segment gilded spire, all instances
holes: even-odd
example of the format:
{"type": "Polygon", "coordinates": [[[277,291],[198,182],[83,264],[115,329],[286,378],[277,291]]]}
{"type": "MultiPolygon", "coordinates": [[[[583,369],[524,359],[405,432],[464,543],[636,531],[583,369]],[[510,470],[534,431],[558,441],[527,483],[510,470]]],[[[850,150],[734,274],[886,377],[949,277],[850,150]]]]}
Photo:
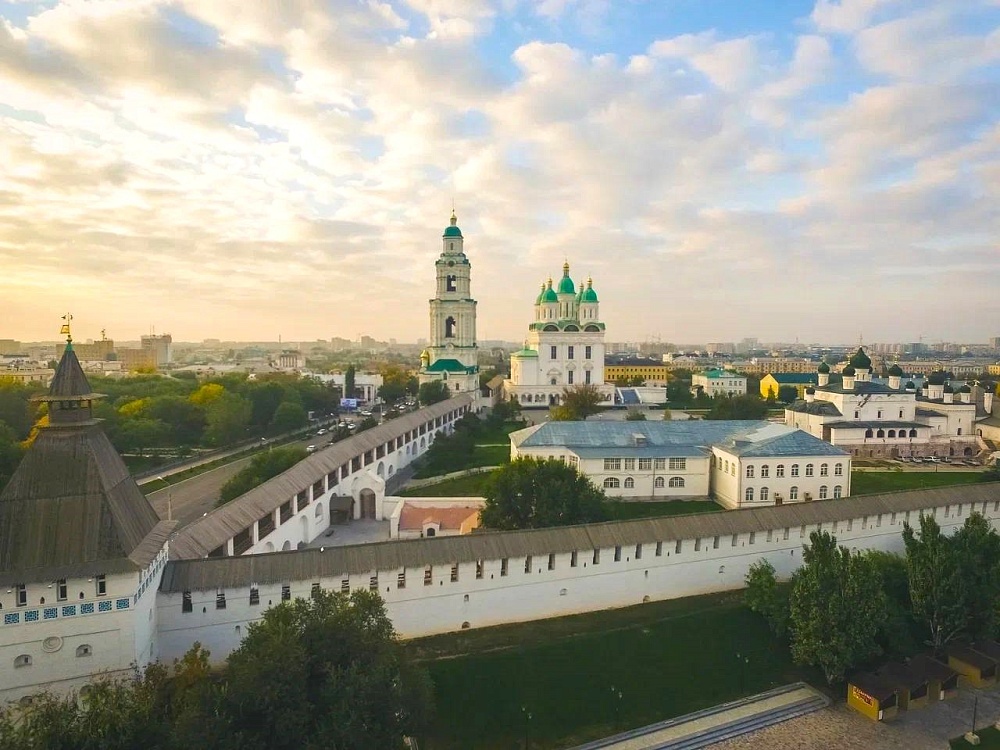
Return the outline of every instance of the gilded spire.
{"type": "Polygon", "coordinates": [[[60,335],[67,335],[67,346],[72,347],[71,322],[73,318],[72,313],[67,313],[61,317],[64,321],[64,322],[60,329],[60,335]]]}
{"type": "Polygon", "coordinates": [[[453,206],[453,210],[451,214],[450,221],[450,225],[452,226],[456,226],[457,224],[457,216],[453,206]]]}
{"type": "Polygon", "coordinates": [[[569,276],[570,266],[567,258],[564,262],[563,269],[563,273],[564,277],[568,277],[569,276]]]}

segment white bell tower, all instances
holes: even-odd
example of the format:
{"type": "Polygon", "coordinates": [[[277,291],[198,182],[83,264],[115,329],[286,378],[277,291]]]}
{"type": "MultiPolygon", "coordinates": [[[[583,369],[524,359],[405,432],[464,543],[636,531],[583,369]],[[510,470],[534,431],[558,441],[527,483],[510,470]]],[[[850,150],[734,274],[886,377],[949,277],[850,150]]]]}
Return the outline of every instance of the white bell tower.
{"type": "Polygon", "coordinates": [[[476,337],[476,316],[477,302],[471,297],[471,266],[464,252],[464,238],[457,224],[457,216],[453,213],[442,237],[443,245],[441,255],[435,263],[436,275],[436,296],[429,301],[430,323],[430,345],[421,356],[420,381],[445,380],[451,392],[478,392],[478,349],[476,337]]]}

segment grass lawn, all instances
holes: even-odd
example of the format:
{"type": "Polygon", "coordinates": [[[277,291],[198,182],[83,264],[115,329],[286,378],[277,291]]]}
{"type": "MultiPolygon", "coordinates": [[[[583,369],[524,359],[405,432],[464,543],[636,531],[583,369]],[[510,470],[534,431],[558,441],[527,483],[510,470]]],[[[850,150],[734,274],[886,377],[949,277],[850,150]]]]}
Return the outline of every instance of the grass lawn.
{"type": "MultiPolygon", "coordinates": [[[[991,726],[976,730],[980,738],[980,743],[977,747],[981,750],[1000,750],[1000,731],[991,726]]],[[[964,736],[955,738],[950,741],[950,747],[956,750],[975,747],[964,740],[964,736]]]]}
{"type": "Polygon", "coordinates": [[[611,520],[625,520],[637,518],[668,516],[721,511],[724,509],[713,501],[667,501],[645,502],[614,502],[610,504],[611,520]]]}
{"type": "Polygon", "coordinates": [[[792,666],[786,645],[774,640],[763,620],[742,606],[740,594],[728,593],[644,604],[634,607],[441,636],[409,642],[406,647],[428,667],[434,686],[437,711],[433,731],[420,745],[431,750],[508,750],[524,739],[526,728],[533,748],[562,748],[692,711],[800,679],[817,681],[818,675],[792,666]],[[750,659],[740,670],[737,652],[750,659]],[[521,706],[533,715],[529,725],[521,706]]]}
{"type": "Polygon", "coordinates": [[[444,480],[438,483],[420,488],[406,489],[397,494],[402,496],[415,497],[467,497],[482,496],[484,485],[491,472],[475,474],[444,480]]]}
{"type": "Polygon", "coordinates": [[[505,445],[487,446],[475,445],[470,460],[464,463],[451,465],[446,469],[431,467],[426,463],[420,466],[414,474],[414,478],[422,479],[472,468],[501,465],[510,462],[510,447],[505,445]]]}
{"type": "Polygon", "coordinates": [[[514,431],[521,429],[526,426],[520,423],[509,423],[504,424],[499,430],[488,430],[484,429],[483,433],[476,439],[476,445],[488,445],[501,444],[509,447],[509,434],[514,431]]]}
{"type": "Polygon", "coordinates": [[[981,481],[981,472],[947,471],[936,472],[912,471],[861,472],[853,470],[851,479],[852,483],[852,495],[861,495],[904,490],[908,490],[976,483],[981,481]]]}

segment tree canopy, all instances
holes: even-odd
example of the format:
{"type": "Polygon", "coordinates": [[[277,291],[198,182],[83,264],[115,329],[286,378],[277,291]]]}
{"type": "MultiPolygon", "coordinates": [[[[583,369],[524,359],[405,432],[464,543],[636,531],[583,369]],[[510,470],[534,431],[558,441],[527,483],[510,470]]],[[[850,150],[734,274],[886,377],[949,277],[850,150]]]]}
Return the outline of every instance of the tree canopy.
{"type": "Polygon", "coordinates": [[[446,382],[442,380],[434,380],[419,384],[418,395],[419,401],[421,405],[426,406],[446,400],[451,396],[446,382]]]}
{"type": "Polygon", "coordinates": [[[570,414],[570,420],[585,420],[590,416],[601,411],[601,405],[603,401],[603,396],[595,386],[590,384],[584,384],[571,387],[564,388],[560,405],[570,414]]]}
{"type": "Polygon", "coordinates": [[[533,458],[520,458],[495,470],[486,483],[484,489],[485,505],[481,513],[482,524],[490,529],[509,530],[549,527],[603,521],[609,517],[604,492],[573,467],[556,460],[540,460],[533,458]]]}
{"type": "Polygon", "coordinates": [[[753,394],[747,394],[730,397],[721,395],[715,397],[712,401],[710,409],[704,418],[710,420],[761,420],[766,418],[768,408],[767,403],[753,394]]]}
{"type": "Polygon", "coordinates": [[[258,486],[269,479],[287,470],[306,457],[307,453],[304,449],[297,447],[287,447],[268,450],[253,457],[248,465],[231,477],[222,487],[217,505],[222,505],[258,486]]]}
{"type": "Polygon", "coordinates": [[[246,637],[219,674],[210,670],[209,654],[198,644],[171,668],[155,663],[128,680],[98,680],[83,699],[42,694],[16,716],[0,709],[0,747],[16,750],[76,748],[108,750],[187,750],[194,747],[214,750],[401,750],[404,736],[424,730],[433,710],[431,687],[425,672],[406,659],[378,593],[361,590],[346,594],[320,591],[312,599],[283,602],[266,610],[261,620],[249,624],[246,637]]]}

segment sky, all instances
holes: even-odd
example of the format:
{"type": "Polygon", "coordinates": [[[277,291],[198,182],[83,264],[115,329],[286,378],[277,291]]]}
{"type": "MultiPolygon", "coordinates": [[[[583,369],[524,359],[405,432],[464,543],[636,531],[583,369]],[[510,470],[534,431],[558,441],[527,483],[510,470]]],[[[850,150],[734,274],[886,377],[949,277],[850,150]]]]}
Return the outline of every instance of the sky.
{"type": "Polygon", "coordinates": [[[76,338],[134,339],[154,329],[187,342],[207,338],[292,341],[361,336],[410,341],[425,337],[441,236],[454,204],[470,261],[480,339],[521,340],[540,284],[569,261],[576,282],[592,276],[610,341],[734,341],[750,335],[764,341],[841,342],[938,341],[981,342],[1000,333],[1000,0],[293,0],[250,2],[246,0],[0,0],[0,338],[57,339],[61,314],[73,312],[76,338]]]}

